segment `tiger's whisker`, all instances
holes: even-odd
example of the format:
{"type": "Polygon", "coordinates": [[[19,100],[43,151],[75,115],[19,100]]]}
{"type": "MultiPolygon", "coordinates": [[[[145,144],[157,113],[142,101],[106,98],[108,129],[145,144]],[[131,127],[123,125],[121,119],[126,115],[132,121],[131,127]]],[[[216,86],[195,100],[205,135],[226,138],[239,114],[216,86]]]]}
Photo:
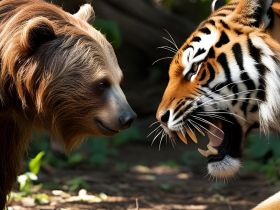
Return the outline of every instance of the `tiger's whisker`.
{"type": "Polygon", "coordinates": [[[166,58],[162,58],[155,61],[152,65],[153,65],[159,61],[166,59],[173,59],[173,57],[164,57],[166,58]]]}
{"type": "Polygon", "coordinates": [[[221,132],[224,133],[223,130],[222,130],[212,123],[202,118],[196,116],[190,115],[193,117],[202,122],[204,122],[208,124],[209,124],[217,129],[221,132]]]}
{"type": "Polygon", "coordinates": [[[189,123],[191,123],[193,127],[197,130],[204,136],[205,136],[205,134],[199,127],[194,124],[188,119],[189,123]]]}
{"type": "Polygon", "coordinates": [[[211,112],[205,111],[207,112],[196,112],[199,113],[207,113],[220,114],[228,114],[236,116],[247,122],[249,122],[240,116],[234,113],[224,112],[213,112],[209,111],[211,112]]]}
{"type": "Polygon", "coordinates": [[[152,146],[157,137],[163,132],[163,128],[154,138],[151,144],[151,146],[152,146]]]}
{"type": "Polygon", "coordinates": [[[164,133],[163,131],[162,133],[159,145],[159,150],[160,152],[160,148],[161,146],[162,140],[165,134],[164,133]]]}
{"type": "Polygon", "coordinates": [[[205,130],[214,136],[222,140],[224,140],[214,134],[204,127],[193,120],[190,119],[191,121],[205,130]]]}
{"type": "Polygon", "coordinates": [[[175,54],[178,52],[173,48],[166,46],[161,46],[163,47],[158,47],[158,49],[164,49],[174,53],[175,54]]]}
{"type": "Polygon", "coordinates": [[[225,118],[218,115],[212,114],[206,115],[202,114],[198,114],[196,115],[202,116],[215,118],[225,121],[234,125],[236,125],[225,118]]]}
{"type": "Polygon", "coordinates": [[[148,127],[150,128],[154,125],[161,122],[157,121],[153,123],[148,127]]]}
{"type": "Polygon", "coordinates": [[[159,126],[150,133],[146,138],[147,138],[157,130],[161,127],[163,127],[161,125],[159,126]]]}
{"type": "Polygon", "coordinates": [[[164,29],[168,34],[170,37],[172,41],[172,44],[175,46],[177,50],[179,50],[178,45],[177,47],[176,43],[170,33],[165,29],[164,29]]]}

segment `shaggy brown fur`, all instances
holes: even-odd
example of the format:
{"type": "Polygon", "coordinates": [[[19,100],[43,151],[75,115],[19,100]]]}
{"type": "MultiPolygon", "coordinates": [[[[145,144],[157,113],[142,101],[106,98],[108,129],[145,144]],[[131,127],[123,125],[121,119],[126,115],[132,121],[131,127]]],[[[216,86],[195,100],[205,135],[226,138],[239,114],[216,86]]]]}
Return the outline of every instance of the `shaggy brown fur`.
{"type": "Polygon", "coordinates": [[[1,61],[0,78],[0,210],[4,209],[7,196],[10,192],[21,170],[22,159],[27,147],[33,128],[48,130],[64,142],[66,153],[79,144],[87,135],[110,136],[115,135],[121,130],[128,128],[136,117],[135,113],[130,108],[119,86],[122,79],[122,74],[111,46],[102,35],[89,24],[94,20],[94,13],[91,5],[84,5],[77,14],[72,15],[53,5],[39,0],[2,0],[0,4],[0,57],[1,61]]]}

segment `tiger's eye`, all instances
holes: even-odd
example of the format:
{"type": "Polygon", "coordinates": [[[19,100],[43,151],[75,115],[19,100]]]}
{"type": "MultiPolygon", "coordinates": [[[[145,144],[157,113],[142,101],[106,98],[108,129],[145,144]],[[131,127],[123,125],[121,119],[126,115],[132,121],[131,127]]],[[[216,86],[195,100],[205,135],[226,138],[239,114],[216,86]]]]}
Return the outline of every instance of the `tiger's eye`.
{"type": "Polygon", "coordinates": [[[193,65],[193,70],[196,72],[198,69],[198,65],[199,64],[195,63],[193,65]]]}

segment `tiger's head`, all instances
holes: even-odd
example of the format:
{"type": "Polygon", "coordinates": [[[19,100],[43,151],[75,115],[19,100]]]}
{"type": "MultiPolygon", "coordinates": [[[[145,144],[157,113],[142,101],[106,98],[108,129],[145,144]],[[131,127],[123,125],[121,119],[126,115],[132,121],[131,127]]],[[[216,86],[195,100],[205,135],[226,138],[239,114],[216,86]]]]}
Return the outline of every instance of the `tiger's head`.
{"type": "Polygon", "coordinates": [[[273,20],[273,12],[271,8],[272,0],[233,0],[229,3],[215,10],[217,0],[213,0],[211,16],[200,24],[196,31],[188,38],[175,55],[169,69],[169,82],[158,109],[156,116],[165,132],[171,139],[179,137],[183,142],[187,143],[187,135],[197,143],[196,132],[207,133],[209,138],[208,151],[199,149],[200,153],[207,158],[209,175],[219,178],[228,178],[235,175],[240,169],[244,140],[253,129],[260,129],[267,134],[271,131],[279,129],[278,119],[280,110],[280,104],[279,65],[279,54],[280,48],[278,42],[272,39],[268,32],[270,26],[273,20]]]}

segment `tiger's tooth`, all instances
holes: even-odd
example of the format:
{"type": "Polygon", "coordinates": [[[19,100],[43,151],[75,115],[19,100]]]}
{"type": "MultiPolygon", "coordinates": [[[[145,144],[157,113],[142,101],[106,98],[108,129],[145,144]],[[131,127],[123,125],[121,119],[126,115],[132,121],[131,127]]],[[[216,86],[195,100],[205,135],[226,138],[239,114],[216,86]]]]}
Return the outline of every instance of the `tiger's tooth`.
{"type": "Polygon", "coordinates": [[[203,150],[199,148],[198,149],[199,153],[204,156],[207,157],[207,151],[203,150]]]}
{"type": "Polygon", "coordinates": [[[218,150],[217,150],[211,146],[209,145],[207,145],[207,147],[212,154],[217,155],[218,154],[218,150]]]}
{"type": "Polygon", "coordinates": [[[187,144],[187,140],[186,136],[184,136],[181,132],[177,132],[177,134],[182,141],[186,144],[187,144]]]}
{"type": "Polygon", "coordinates": [[[191,139],[196,143],[197,143],[197,138],[194,131],[192,132],[190,129],[186,128],[186,130],[191,139]]]}

